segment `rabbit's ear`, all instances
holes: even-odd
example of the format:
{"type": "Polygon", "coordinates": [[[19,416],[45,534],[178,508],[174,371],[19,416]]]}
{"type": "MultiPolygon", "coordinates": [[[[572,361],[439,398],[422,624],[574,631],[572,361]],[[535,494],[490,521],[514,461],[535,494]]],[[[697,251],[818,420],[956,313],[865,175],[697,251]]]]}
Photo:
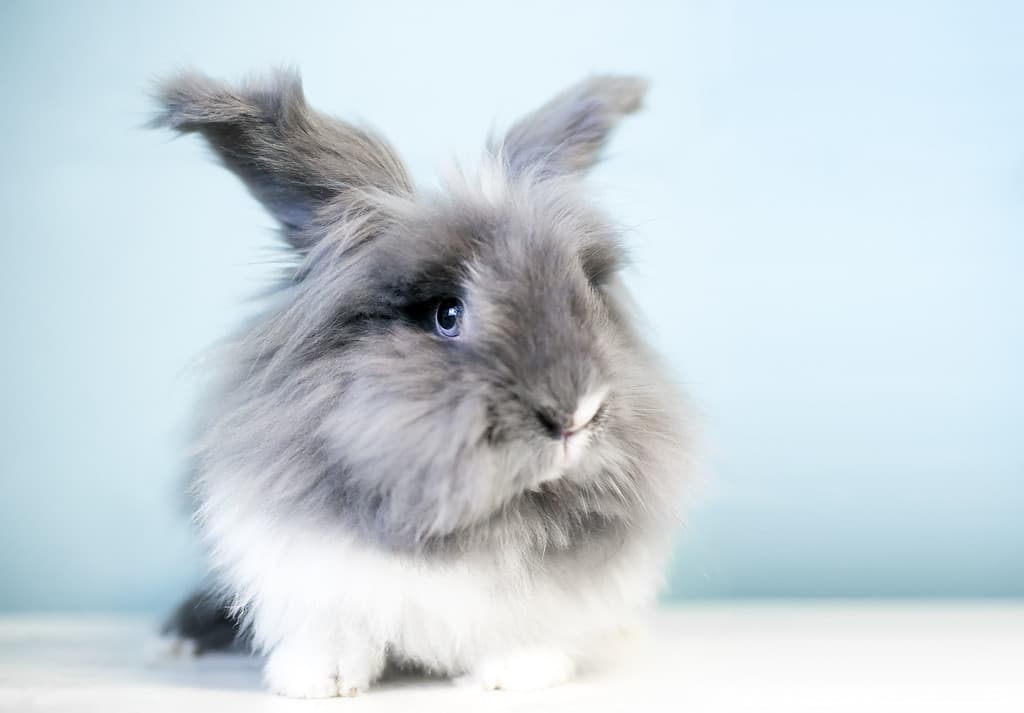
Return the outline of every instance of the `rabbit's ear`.
{"type": "Polygon", "coordinates": [[[307,106],[298,73],[282,70],[263,81],[233,88],[196,73],[184,73],[159,85],[157,95],[161,110],[151,125],[169,127],[183,133],[200,132],[228,168],[240,177],[251,191],[283,225],[290,241],[299,248],[309,247],[316,231],[310,229],[318,210],[329,202],[344,201],[344,193],[371,189],[399,195],[411,193],[411,185],[401,161],[387,143],[368,132],[312,110],[307,106]]]}
{"type": "Polygon", "coordinates": [[[647,80],[626,76],[596,76],[579,83],[560,94],[539,109],[523,118],[511,127],[498,149],[511,173],[515,175],[531,172],[545,177],[584,172],[596,163],[609,134],[622,117],[639,109],[647,89],[647,80]]]}

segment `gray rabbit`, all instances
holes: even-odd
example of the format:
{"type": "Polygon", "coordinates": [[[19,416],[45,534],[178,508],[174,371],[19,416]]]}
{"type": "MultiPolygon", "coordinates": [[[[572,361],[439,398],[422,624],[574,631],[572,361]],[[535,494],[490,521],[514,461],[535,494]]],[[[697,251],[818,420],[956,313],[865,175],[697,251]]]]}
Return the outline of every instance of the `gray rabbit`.
{"type": "Polygon", "coordinates": [[[295,73],[282,71],[261,82],[232,87],[189,72],[160,85],[158,125],[200,135],[277,219],[295,262],[260,315],[223,344],[223,368],[202,409],[193,485],[199,523],[223,599],[267,657],[265,677],[272,690],[293,697],[348,696],[367,689],[390,662],[468,678],[492,689],[537,688],[566,680],[651,603],[656,594],[688,465],[688,432],[682,400],[644,338],[619,274],[625,256],[617,227],[585,197],[583,179],[620,118],[639,109],[647,84],[632,77],[597,76],[572,87],[523,119],[488,147],[478,173],[449,176],[442,192],[416,191],[395,151],[378,135],[311,110],[295,73]]]}

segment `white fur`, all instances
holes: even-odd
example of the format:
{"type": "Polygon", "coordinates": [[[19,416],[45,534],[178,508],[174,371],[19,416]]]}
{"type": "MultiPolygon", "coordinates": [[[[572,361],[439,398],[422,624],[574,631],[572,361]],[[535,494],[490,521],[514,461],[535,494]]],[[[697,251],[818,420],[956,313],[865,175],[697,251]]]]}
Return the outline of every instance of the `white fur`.
{"type": "Polygon", "coordinates": [[[564,682],[573,676],[575,669],[575,660],[563,651],[556,649],[541,649],[532,651],[516,652],[502,656],[485,658],[474,668],[474,675],[470,680],[488,690],[531,690],[544,688],[564,682]]]}
{"type": "Polygon", "coordinates": [[[214,563],[251,617],[256,644],[269,654],[265,677],[273,690],[294,697],[348,696],[366,688],[381,671],[386,651],[393,656],[454,677],[466,673],[488,688],[535,688],[567,679],[585,652],[592,653],[592,644],[629,621],[631,616],[652,600],[659,581],[660,554],[635,548],[622,552],[573,585],[528,569],[524,560],[512,555],[468,557],[442,562],[424,560],[362,545],[341,531],[315,531],[252,517],[224,492],[206,499],[205,530],[214,547],[214,563]]]}
{"type": "Polygon", "coordinates": [[[573,416],[573,420],[569,430],[573,432],[579,431],[592,421],[602,405],[607,394],[607,388],[589,393],[581,399],[573,416]]]}
{"type": "Polygon", "coordinates": [[[485,159],[481,163],[478,175],[480,193],[486,201],[493,205],[500,205],[507,195],[509,182],[503,161],[485,159]]]}

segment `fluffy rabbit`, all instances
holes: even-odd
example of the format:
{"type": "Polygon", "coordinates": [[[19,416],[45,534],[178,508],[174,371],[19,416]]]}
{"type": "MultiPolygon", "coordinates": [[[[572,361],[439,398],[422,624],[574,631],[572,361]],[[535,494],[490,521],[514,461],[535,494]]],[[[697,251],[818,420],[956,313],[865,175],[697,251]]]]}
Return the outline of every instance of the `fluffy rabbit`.
{"type": "Polygon", "coordinates": [[[222,593],[267,658],[265,679],[272,690],[291,697],[349,696],[369,688],[388,662],[471,679],[490,689],[535,688],[562,682],[654,600],[680,495],[687,472],[682,403],[664,369],[647,346],[618,274],[625,258],[616,227],[584,197],[582,177],[595,162],[614,125],[639,107],[647,85],[637,78],[604,75],[580,82],[515,124],[503,139],[491,142],[478,173],[450,178],[441,192],[417,192],[394,150],[379,136],[310,109],[296,73],[278,72],[265,81],[231,87],[190,72],[160,85],[158,125],[199,134],[277,219],[294,262],[264,312],[224,344],[224,367],[203,411],[193,485],[199,522],[222,593]]]}

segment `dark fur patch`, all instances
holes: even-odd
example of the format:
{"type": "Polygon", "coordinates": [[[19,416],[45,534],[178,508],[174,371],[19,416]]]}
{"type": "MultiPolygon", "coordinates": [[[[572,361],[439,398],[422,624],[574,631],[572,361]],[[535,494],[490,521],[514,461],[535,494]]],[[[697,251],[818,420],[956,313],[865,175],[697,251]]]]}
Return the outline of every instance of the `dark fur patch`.
{"type": "Polygon", "coordinates": [[[212,591],[200,591],[193,594],[178,606],[162,626],[161,633],[165,635],[193,641],[195,645],[195,654],[201,654],[213,651],[244,650],[248,648],[248,638],[243,635],[241,626],[237,617],[233,616],[226,600],[212,591]]]}

